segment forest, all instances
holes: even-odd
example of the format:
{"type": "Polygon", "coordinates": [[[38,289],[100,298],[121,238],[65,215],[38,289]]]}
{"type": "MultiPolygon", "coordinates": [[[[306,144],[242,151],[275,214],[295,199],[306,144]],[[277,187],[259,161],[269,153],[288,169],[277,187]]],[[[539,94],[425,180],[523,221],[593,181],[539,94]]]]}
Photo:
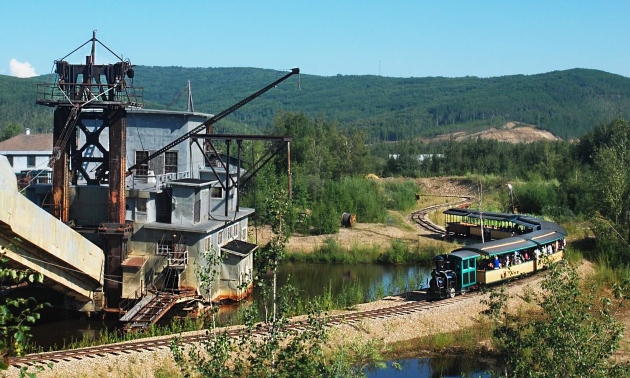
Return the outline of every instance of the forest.
{"type": "MultiPolygon", "coordinates": [[[[367,144],[365,132],[342,130],[337,123],[310,118],[302,113],[281,112],[274,120],[272,132],[293,137],[291,148],[292,182],[291,224],[294,230],[302,233],[321,234],[337,232],[340,226],[339,216],[344,212],[356,213],[361,222],[384,222],[387,210],[405,211],[413,208],[418,189],[412,179],[419,177],[456,176],[475,184],[480,181],[488,191],[504,191],[504,198],[500,207],[488,210],[507,212],[510,206],[504,187],[511,182],[521,212],[561,220],[585,219],[593,223],[598,248],[593,250],[593,254],[622,265],[630,264],[630,172],[630,157],[627,153],[630,142],[630,123],[622,117],[600,124],[580,137],[578,142],[538,142],[519,144],[480,139],[461,142],[425,143],[408,141],[367,144]],[[396,180],[373,180],[365,177],[371,173],[383,177],[400,178],[396,180]],[[419,154],[433,156],[419,160],[419,154]]],[[[280,156],[273,164],[266,167],[260,175],[266,177],[245,188],[245,205],[255,206],[262,221],[269,221],[270,213],[261,203],[253,203],[256,197],[263,198],[278,188],[286,188],[286,161],[280,156]]]]}
{"type": "MultiPolygon", "coordinates": [[[[338,232],[341,212],[355,213],[361,222],[384,223],[389,209],[404,212],[414,208],[419,188],[412,179],[421,177],[454,176],[484,187],[488,191],[499,191],[511,183],[521,212],[552,219],[565,225],[585,224],[594,237],[583,237],[579,242],[589,244],[576,249],[589,259],[614,270],[613,275],[627,279],[630,260],[630,164],[629,79],[594,70],[570,70],[539,75],[492,78],[421,78],[397,79],[372,76],[340,76],[326,78],[302,75],[299,89],[290,85],[291,80],[240,110],[217,126],[219,132],[257,132],[291,137],[291,202],[278,200],[276,193],[288,186],[286,157],[279,156],[264,167],[243,191],[243,206],[256,207],[256,222],[277,223],[278,206],[283,205],[283,233],[325,234],[338,232]],[[474,130],[503,124],[510,120],[533,124],[562,137],[563,141],[514,144],[483,139],[426,143],[414,137],[435,135],[456,130],[474,130]],[[276,198],[274,203],[257,199],[276,198]]],[[[195,111],[216,113],[279,77],[276,71],[243,68],[225,69],[199,69],[138,67],[136,84],[146,86],[145,101],[148,107],[166,108],[190,79],[193,83],[195,111]]],[[[0,140],[29,128],[36,132],[48,132],[52,124],[52,109],[35,106],[35,83],[48,77],[21,79],[0,76],[0,140]]],[[[495,329],[505,334],[504,340],[531,341],[515,329],[499,327],[495,329]]],[[[550,286],[549,292],[567,293],[562,298],[575,298],[578,290],[570,283],[567,287],[550,286]]],[[[569,309],[568,314],[582,315],[592,310],[590,298],[583,309],[569,309]]],[[[489,211],[508,211],[508,196],[489,211]]],[[[504,343],[503,350],[517,356],[518,345],[504,343]]],[[[600,361],[618,347],[616,338],[608,354],[591,352],[600,361]]],[[[559,331],[544,324],[537,329],[555,336],[559,331]]],[[[262,154],[262,146],[251,142],[252,155],[262,154]]],[[[189,362],[183,358],[177,362],[186,368],[189,362]]],[[[592,333],[606,333],[606,326],[592,333]]],[[[181,101],[172,105],[183,109],[181,101]]],[[[320,346],[319,339],[309,345],[320,346]]]]}
{"type": "MultiPolygon", "coordinates": [[[[534,125],[566,140],[577,138],[592,129],[597,123],[610,121],[621,115],[630,118],[630,78],[595,70],[574,69],[534,75],[518,75],[484,78],[472,77],[450,78],[441,77],[395,78],[370,75],[356,76],[340,75],[329,77],[311,75],[307,72],[287,80],[269,92],[235,112],[216,126],[219,132],[266,133],[271,129],[273,120],[278,111],[301,112],[309,117],[337,123],[341,130],[363,130],[369,143],[405,140],[420,136],[432,136],[462,130],[480,130],[503,125],[509,120],[534,125]]],[[[195,68],[136,66],[133,86],[143,89],[145,108],[186,110],[186,97],[182,92],[190,80],[195,111],[215,114],[232,105],[282,76],[285,72],[253,68],[195,68]]],[[[36,83],[53,81],[53,74],[24,79],[0,75],[0,136],[9,125],[16,129],[30,128],[34,132],[49,132],[52,124],[52,108],[35,105],[36,83]]]]}

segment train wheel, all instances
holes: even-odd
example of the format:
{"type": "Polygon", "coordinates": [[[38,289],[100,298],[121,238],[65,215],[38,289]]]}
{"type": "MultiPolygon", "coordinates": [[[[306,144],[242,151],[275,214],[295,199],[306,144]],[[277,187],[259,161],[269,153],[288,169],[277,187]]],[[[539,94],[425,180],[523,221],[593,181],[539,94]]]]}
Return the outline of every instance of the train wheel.
{"type": "Polygon", "coordinates": [[[454,298],[456,293],[455,294],[455,290],[454,288],[450,288],[449,291],[449,296],[450,298],[454,298]]]}

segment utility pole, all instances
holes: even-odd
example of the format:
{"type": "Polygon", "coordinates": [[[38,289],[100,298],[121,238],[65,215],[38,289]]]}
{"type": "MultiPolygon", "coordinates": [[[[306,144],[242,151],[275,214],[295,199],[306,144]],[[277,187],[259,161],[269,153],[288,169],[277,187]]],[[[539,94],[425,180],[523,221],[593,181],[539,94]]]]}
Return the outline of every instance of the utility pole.
{"type": "Polygon", "coordinates": [[[482,183],[480,179],[479,184],[479,203],[480,223],[482,243],[485,243],[485,232],[483,220],[482,199],[482,183]]]}

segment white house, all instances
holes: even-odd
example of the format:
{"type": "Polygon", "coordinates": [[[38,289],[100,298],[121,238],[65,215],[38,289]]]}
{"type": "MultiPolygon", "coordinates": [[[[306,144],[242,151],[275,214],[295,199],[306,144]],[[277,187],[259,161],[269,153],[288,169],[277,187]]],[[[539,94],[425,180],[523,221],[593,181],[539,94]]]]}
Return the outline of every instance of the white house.
{"type": "Polygon", "coordinates": [[[13,169],[13,172],[20,178],[29,175],[32,177],[36,175],[47,178],[51,176],[51,170],[48,166],[49,159],[52,155],[53,134],[49,133],[43,134],[31,134],[29,129],[26,129],[26,133],[18,135],[5,141],[0,142],[0,155],[5,155],[13,169]],[[37,171],[37,173],[28,173],[37,171]],[[43,175],[41,171],[45,171],[43,175]]]}

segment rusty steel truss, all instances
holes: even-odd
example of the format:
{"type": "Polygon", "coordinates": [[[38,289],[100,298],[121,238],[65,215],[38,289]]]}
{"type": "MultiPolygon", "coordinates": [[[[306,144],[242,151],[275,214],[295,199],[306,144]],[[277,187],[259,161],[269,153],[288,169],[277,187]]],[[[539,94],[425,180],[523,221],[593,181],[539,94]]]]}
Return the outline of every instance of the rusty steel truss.
{"type": "Polygon", "coordinates": [[[129,60],[122,59],[99,41],[94,31],[92,38],[55,63],[56,82],[38,85],[36,104],[54,107],[53,155],[48,165],[53,168],[52,209],[53,215],[64,223],[69,223],[69,201],[70,185],[76,185],[79,177],[83,178],[88,185],[108,185],[108,207],[107,216],[98,226],[99,234],[104,238],[106,262],[105,275],[111,279],[106,281],[104,289],[108,307],[116,306],[122,292],[122,270],[120,264],[127,254],[126,241],[131,235],[129,227],[125,222],[126,133],[127,117],[126,106],[139,107],[141,98],[133,87],[134,70],[129,60]],[[97,42],[119,59],[115,64],[96,64],[95,52],[97,42]],[[91,42],[91,54],[85,57],[85,64],[70,64],[64,59],[91,42]],[[99,136],[106,132],[109,138],[108,149],[101,145],[99,136]],[[91,132],[83,123],[87,120],[101,124],[91,132]],[[93,177],[85,169],[89,163],[98,163],[93,177]],[[100,156],[83,153],[88,149],[100,151],[100,156]],[[77,138],[77,132],[83,133],[84,138],[77,138]],[[79,145],[81,139],[85,141],[83,145],[79,145]]]}

